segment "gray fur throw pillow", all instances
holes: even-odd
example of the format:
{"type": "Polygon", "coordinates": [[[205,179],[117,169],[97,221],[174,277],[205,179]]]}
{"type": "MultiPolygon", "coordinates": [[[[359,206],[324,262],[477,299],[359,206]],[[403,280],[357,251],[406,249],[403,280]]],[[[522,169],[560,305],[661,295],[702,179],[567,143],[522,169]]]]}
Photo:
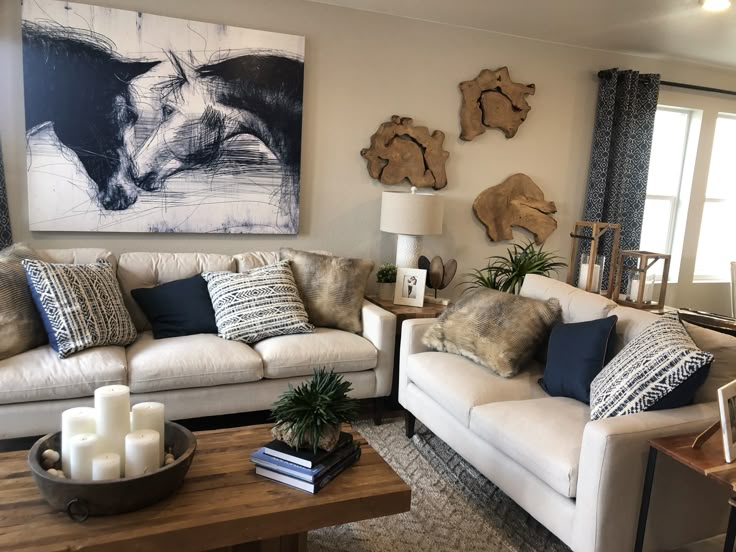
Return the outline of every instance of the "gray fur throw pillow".
{"type": "Polygon", "coordinates": [[[547,337],[551,327],[559,318],[561,309],[558,299],[542,301],[485,288],[471,290],[463,295],[458,302],[447,308],[432,327],[424,334],[423,343],[434,350],[462,355],[506,378],[515,376],[533,356],[537,348],[547,337]]]}
{"type": "Polygon", "coordinates": [[[290,261],[296,283],[309,318],[309,322],[318,327],[331,327],[359,334],[362,330],[361,312],[368,278],[375,264],[371,260],[344,258],[286,248],[281,248],[280,252],[281,258],[290,261]]]}

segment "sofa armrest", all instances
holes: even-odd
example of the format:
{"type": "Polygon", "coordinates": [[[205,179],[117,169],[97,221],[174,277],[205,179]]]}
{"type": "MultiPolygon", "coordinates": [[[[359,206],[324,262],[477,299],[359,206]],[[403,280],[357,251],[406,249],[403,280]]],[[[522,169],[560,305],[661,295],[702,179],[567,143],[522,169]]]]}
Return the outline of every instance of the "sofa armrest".
{"type": "Polygon", "coordinates": [[[394,365],[396,322],[395,315],[368,301],[363,301],[362,316],[363,330],[361,335],[373,344],[378,352],[377,365],[375,370],[376,376],[376,397],[388,396],[391,392],[394,365]]]}
{"type": "MultiPolygon", "coordinates": [[[[588,422],[584,431],[579,466],[573,549],[597,551],[632,550],[634,545],[650,439],[672,435],[700,432],[719,418],[718,403],[710,402],[675,409],[644,412],[588,422]]],[[[715,487],[703,477],[680,466],[659,466],[655,478],[655,487],[649,514],[649,526],[661,524],[661,518],[666,516],[669,533],[663,538],[682,544],[700,538],[700,534],[712,535],[709,528],[720,523],[723,517],[713,513],[713,506],[725,508],[726,503],[711,500],[715,487]],[[690,522],[673,523],[676,514],[667,513],[667,500],[654,500],[656,492],[662,488],[673,495],[669,501],[673,507],[681,507],[683,502],[706,502],[697,506],[697,512],[704,512],[703,519],[696,513],[697,520],[690,517],[690,522]]],[[[654,536],[647,533],[647,540],[654,536]]]]}
{"type": "Polygon", "coordinates": [[[399,374],[398,383],[399,387],[398,392],[399,401],[402,405],[402,395],[408,383],[407,372],[407,360],[410,354],[425,352],[430,350],[422,343],[422,337],[426,332],[437,320],[437,318],[424,318],[422,319],[410,319],[403,322],[401,329],[401,338],[399,356],[399,374]]]}

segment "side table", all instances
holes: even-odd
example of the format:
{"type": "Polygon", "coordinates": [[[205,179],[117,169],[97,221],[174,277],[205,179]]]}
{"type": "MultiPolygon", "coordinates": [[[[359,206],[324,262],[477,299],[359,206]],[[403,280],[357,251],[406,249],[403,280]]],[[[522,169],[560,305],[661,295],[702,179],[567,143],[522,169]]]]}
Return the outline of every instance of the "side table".
{"type": "MultiPolygon", "coordinates": [[[[641,552],[643,548],[649,505],[655,472],[657,456],[660,452],[703,476],[709,478],[726,487],[736,492],[736,463],[730,464],[725,463],[720,431],[696,450],[691,446],[698,434],[679,435],[655,439],[648,441],[650,446],[641,503],[635,546],[635,552],[641,552]]],[[[732,497],[729,501],[730,509],[726,538],[723,551],[733,552],[736,535],[736,500],[732,497]]]]}
{"type": "Polygon", "coordinates": [[[399,349],[401,338],[401,328],[404,321],[411,319],[434,318],[440,315],[446,307],[445,305],[431,303],[427,303],[422,307],[414,307],[394,304],[392,300],[385,300],[381,299],[376,296],[366,296],[367,300],[392,313],[397,317],[394,363],[394,369],[392,379],[392,386],[391,393],[389,397],[389,408],[396,409],[401,408],[398,402],[398,369],[399,349]]]}

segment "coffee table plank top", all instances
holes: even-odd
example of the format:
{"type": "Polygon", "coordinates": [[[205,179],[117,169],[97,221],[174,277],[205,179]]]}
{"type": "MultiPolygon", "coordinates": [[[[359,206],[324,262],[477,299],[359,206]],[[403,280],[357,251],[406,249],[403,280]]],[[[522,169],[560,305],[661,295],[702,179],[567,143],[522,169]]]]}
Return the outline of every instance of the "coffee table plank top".
{"type": "Polygon", "coordinates": [[[314,496],[256,476],[249,454],[270,440],[270,425],[197,432],[198,446],[193,463],[180,490],[162,502],[135,512],[115,516],[90,518],[82,523],[74,523],[63,513],[53,511],[40,496],[27,467],[25,451],[0,454],[0,550],[46,552],[77,550],[90,551],[155,551],[169,549],[183,552],[213,549],[355,521],[409,511],[411,490],[357,432],[352,433],[362,447],[361,459],[314,496]]]}

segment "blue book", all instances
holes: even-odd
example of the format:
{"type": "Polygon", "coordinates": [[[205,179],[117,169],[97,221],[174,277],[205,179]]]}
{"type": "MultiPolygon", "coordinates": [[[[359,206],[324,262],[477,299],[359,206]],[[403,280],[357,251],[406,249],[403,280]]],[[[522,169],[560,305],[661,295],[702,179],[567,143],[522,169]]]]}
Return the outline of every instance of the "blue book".
{"type": "Polygon", "coordinates": [[[266,451],[266,447],[263,447],[251,454],[250,459],[257,466],[311,483],[312,483],[324,472],[332,467],[353,452],[353,447],[347,446],[343,446],[324,459],[321,463],[311,468],[305,467],[292,462],[270,455],[266,451]]]}

